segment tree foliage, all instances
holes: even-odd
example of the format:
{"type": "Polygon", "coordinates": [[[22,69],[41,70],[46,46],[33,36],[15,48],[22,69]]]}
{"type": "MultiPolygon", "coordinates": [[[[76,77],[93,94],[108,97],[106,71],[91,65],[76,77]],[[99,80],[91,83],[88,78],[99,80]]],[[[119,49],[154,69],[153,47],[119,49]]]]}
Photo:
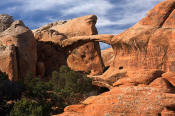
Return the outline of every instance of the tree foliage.
{"type": "MultiPolygon", "coordinates": [[[[8,76],[0,73],[0,90],[1,88],[6,91],[6,88],[2,88],[5,86],[4,85],[10,90],[7,96],[9,96],[7,97],[13,96],[13,91],[18,93],[20,93],[20,98],[16,99],[16,102],[13,107],[10,113],[10,116],[48,116],[55,113],[59,113],[63,112],[64,107],[65,107],[72,104],[79,103],[84,93],[91,91],[95,88],[92,84],[92,80],[89,78],[87,78],[85,74],[81,72],[77,72],[73,71],[66,66],[61,66],[59,71],[53,71],[52,73],[52,77],[48,80],[50,81],[44,81],[39,78],[35,77],[31,74],[27,74],[22,83],[17,82],[18,87],[17,88],[16,83],[11,82],[8,80],[8,76]],[[7,83],[11,83],[11,84],[8,88],[7,84],[1,81],[3,81],[5,80],[9,82],[7,83]]],[[[8,93],[3,92],[3,95],[8,93]]],[[[0,93],[0,97],[1,95],[2,93],[0,93]]]]}

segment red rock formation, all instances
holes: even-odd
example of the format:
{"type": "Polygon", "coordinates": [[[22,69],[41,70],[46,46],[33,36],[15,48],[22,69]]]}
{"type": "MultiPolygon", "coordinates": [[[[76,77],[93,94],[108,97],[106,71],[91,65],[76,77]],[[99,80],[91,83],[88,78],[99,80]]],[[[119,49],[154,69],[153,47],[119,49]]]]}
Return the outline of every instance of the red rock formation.
{"type": "MultiPolygon", "coordinates": [[[[146,116],[150,115],[153,116],[162,115],[164,116],[175,115],[175,101],[174,103],[175,95],[175,82],[174,78],[175,66],[175,52],[174,54],[175,46],[175,33],[174,29],[175,19],[174,14],[175,4],[175,0],[165,0],[165,1],[155,6],[147,15],[147,16],[140,21],[135,25],[124,32],[116,36],[111,39],[109,39],[108,44],[111,44],[114,51],[114,59],[110,67],[103,75],[99,76],[94,76],[95,80],[102,82],[95,85],[98,85],[107,87],[111,90],[98,96],[89,97],[83,102],[79,105],[74,105],[66,107],[63,114],[57,116],[121,116],[119,115],[128,116],[146,116]],[[113,84],[113,87],[109,86],[113,84]],[[161,74],[165,72],[168,73],[161,74]]],[[[93,41],[104,41],[104,39],[97,38],[93,41]]]]}
{"type": "Polygon", "coordinates": [[[106,49],[101,51],[102,58],[105,66],[106,67],[110,66],[112,64],[114,57],[114,53],[112,48],[108,48],[106,49]]]}
{"type": "Polygon", "coordinates": [[[165,73],[161,76],[166,79],[174,86],[175,86],[175,73],[169,72],[165,73]]]}
{"type": "Polygon", "coordinates": [[[16,47],[12,45],[10,46],[6,46],[0,45],[0,69],[1,71],[6,73],[9,77],[9,80],[15,81],[18,80],[18,73],[17,58],[17,54],[16,47]]]}
{"type": "MultiPolygon", "coordinates": [[[[137,74],[137,78],[142,78],[142,73],[144,74],[145,70],[147,72],[154,70],[161,70],[165,72],[175,72],[175,64],[174,49],[175,43],[173,38],[175,38],[175,34],[174,29],[173,30],[175,19],[174,21],[174,16],[175,0],[165,0],[165,1],[159,4],[148,13],[148,15],[132,27],[127,30],[124,32],[112,38],[112,40],[108,35],[108,39],[99,38],[94,36],[94,40],[93,37],[80,37],[75,41],[74,41],[74,45],[77,42],[90,40],[97,41],[101,41],[111,45],[114,51],[114,59],[110,67],[100,78],[101,78],[110,82],[111,78],[117,78],[112,80],[117,80],[122,70],[124,70],[130,78],[135,77],[135,74],[137,74]],[[141,73],[139,76],[138,73],[141,73]]],[[[67,46],[73,44],[72,42],[67,42],[67,46]]],[[[63,40],[63,44],[65,40],[63,40]]]]}
{"type": "MultiPolygon", "coordinates": [[[[75,47],[67,47],[65,51],[61,53],[50,46],[50,50],[51,48],[53,52],[54,50],[56,54],[60,54],[58,56],[54,55],[56,57],[46,58],[44,61],[39,54],[38,60],[44,62],[46,66],[46,70],[51,69],[56,69],[52,67],[58,67],[58,64],[65,64],[67,63],[70,68],[77,71],[83,71],[88,72],[90,71],[92,75],[98,74],[102,74],[104,67],[104,65],[101,56],[99,44],[98,42],[90,42],[86,43],[82,44],[84,45],[79,44],[74,46],[75,47]],[[60,55],[61,56],[62,56],[67,60],[66,62],[62,60],[65,63],[60,62],[60,55]],[[57,61],[52,64],[48,64],[47,61],[51,61],[56,60],[57,61]],[[67,52],[66,56],[64,52],[67,52]]],[[[40,42],[53,42],[54,44],[58,44],[63,45],[59,43],[65,39],[68,40],[72,37],[79,36],[89,35],[93,35],[97,34],[97,30],[95,26],[97,18],[95,15],[88,15],[90,16],[86,16],[66,21],[52,23],[40,28],[41,29],[34,30],[35,38],[40,42]]],[[[45,49],[47,51],[43,44],[42,46],[39,45],[38,53],[45,49]]],[[[45,53],[41,53],[44,54],[48,54],[48,52],[45,53]]],[[[50,53],[53,54],[55,53],[50,53]]]]}
{"type": "MultiPolygon", "coordinates": [[[[108,71],[107,71],[100,77],[106,80],[110,79],[111,75],[113,77],[119,73],[119,70],[126,70],[129,77],[131,78],[135,78],[135,73],[144,73],[146,71],[157,70],[161,70],[165,72],[170,71],[170,72],[174,72],[175,71],[174,64],[175,59],[174,54],[174,49],[175,41],[174,43],[175,33],[173,29],[173,25],[175,21],[174,17],[173,17],[175,5],[175,1],[173,0],[167,0],[159,4],[149,12],[147,16],[140,21],[135,25],[124,32],[120,34],[115,36],[111,41],[111,44],[114,50],[115,57],[113,62],[111,66],[108,71]]],[[[142,78],[142,74],[141,75],[137,75],[137,78],[142,78]]]]}
{"type": "Polygon", "coordinates": [[[3,50],[2,52],[1,50],[1,60],[3,57],[7,59],[4,59],[0,61],[3,62],[0,66],[0,69],[8,74],[10,79],[13,80],[23,79],[26,75],[27,73],[31,73],[36,74],[37,52],[36,54],[36,42],[34,38],[33,34],[23,23],[23,22],[18,20],[18,21],[13,22],[6,30],[0,33],[0,40],[1,46],[4,46],[8,48],[8,46],[15,46],[16,48],[13,47],[13,49],[5,50],[4,52],[8,52],[3,55],[3,50]]]}

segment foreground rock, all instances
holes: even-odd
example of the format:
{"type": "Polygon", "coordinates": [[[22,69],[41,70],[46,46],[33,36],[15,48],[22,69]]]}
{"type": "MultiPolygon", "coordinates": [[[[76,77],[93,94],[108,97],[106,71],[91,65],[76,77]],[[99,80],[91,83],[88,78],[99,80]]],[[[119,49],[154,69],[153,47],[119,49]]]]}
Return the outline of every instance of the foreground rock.
{"type": "Polygon", "coordinates": [[[98,33],[96,28],[95,26],[97,19],[98,18],[94,15],[88,15],[90,16],[86,16],[66,21],[62,21],[49,24],[36,30],[34,30],[35,37],[38,41],[38,57],[39,61],[44,63],[46,68],[46,71],[49,72],[52,70],[58,70],[59,66],[64,64],[68,64],[68,66],[72,69],[76,71],[82,71],[89,72],[93,75],[100,74],[102,74],[104,69],[104,65],[101,56],[99,44],[98,42],[94,42],[90,41],[87,43],[83,43],[83,46],[81,43],[72,45],[68,47],[62,46],[61,41],[65,40],[69,41],[69,39],[73,37],[76,38],[76,36],[83,36],[94,35],[98,33]],[[50,57],[45,57],[49,54],[50,54],[54,55],[50,57]],[[56,48],[52,47],[52,45],[58,46],[56,48]],[[64,49],[61,50],[61,47],[64,47],[64,49]],[[53,43],[49,45],[49,42],[53,43]],[[40,56],[40,54],[42,50],[42,54],[40,56]]]}
{"type": "Polygon", "coordinates": [[[110,91],[98,96],[90,97],[84,101],[83,102],[82,104],[69,106],[64,109],[65,113],[58,115],[59,116],[122,116],[149,116],[147,115],[156,116],[166,114],[165,116],[167,116],[167,114],[175,115],[174,108],[174,104],[175,94],[165,93],[162,89],[153,87],[141,87],[127,86],[129,87],[125,87],[115,88],[110,91]]]}
{"type": "MultiPolygon", "coordinates": [[[[10,80],[18,80],[23,78],[27,75],[25,74],[31,73],[35,75],[36,73],[37,54],[36,51],[36,42],[33,35],[32,31],[31,31],[24,25],[22,21],[18,20],[19,21],[14,21],[10,26],[10,22],[9,25],[8,24],[7,29],[4,28],[0,34],[0,44],[1,48],[0,53],[1,53],[0,58],[0,70],[7,73],[9,76],[10,80]]],[[[5,17],[11,19],[7,19],[7,21],[9,20],[11,21],[12,20],[10,16],[5,17]]],[[[0,17],[4,16],[5,15],[1,15],[0,17]]],[[[5,24],[3,25],[6,25],[6,21],[5,24]]]]}

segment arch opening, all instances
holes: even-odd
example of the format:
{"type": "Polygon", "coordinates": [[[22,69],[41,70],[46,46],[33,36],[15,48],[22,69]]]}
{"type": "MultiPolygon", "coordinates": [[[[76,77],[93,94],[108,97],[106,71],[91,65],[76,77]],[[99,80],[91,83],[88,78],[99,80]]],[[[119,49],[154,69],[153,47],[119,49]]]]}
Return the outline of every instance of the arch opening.
{"type": "Polygon", "coordinates": [[[107,71],[111,64],[114,58],[114,53],[112,48],[111,45],[101,42],[100,43],[100,47],[101,51],[100,49],[101,53],[102,59],[105,67],[103,72],[107,71]]]}

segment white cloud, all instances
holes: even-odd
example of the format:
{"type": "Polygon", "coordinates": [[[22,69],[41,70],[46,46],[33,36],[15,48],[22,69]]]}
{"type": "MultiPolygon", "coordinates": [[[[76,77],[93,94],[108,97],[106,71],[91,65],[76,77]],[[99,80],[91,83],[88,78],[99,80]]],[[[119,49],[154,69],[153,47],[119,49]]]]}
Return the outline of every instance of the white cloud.
{"type": "Polygon", "coordinates": [[[106,0],[88,0],[84,1],[80,1],[75,5],[74,6],[67,9],[65,9],[61,10],[62,13],[66,15],[73,14],[87,13],[99,15],[105,15],[110,9],[114,8],[114,5],[108,1],[106,0]]]}
{"type": "MultiPolygon", "coordinates": [[[[72,0],[25,0],[27,1],[22,0],[21,1],[23,4],[23,8],[26,8],[23,10],[28,11],[34,11],[38,10],[43,11],[50,10],[54,8],[54,10],[56,10],[55,7],[58,6],[64,5],[72,3],[72,0]]],[[[75,0],[76,3],[77,0],[75,0]]]]}

